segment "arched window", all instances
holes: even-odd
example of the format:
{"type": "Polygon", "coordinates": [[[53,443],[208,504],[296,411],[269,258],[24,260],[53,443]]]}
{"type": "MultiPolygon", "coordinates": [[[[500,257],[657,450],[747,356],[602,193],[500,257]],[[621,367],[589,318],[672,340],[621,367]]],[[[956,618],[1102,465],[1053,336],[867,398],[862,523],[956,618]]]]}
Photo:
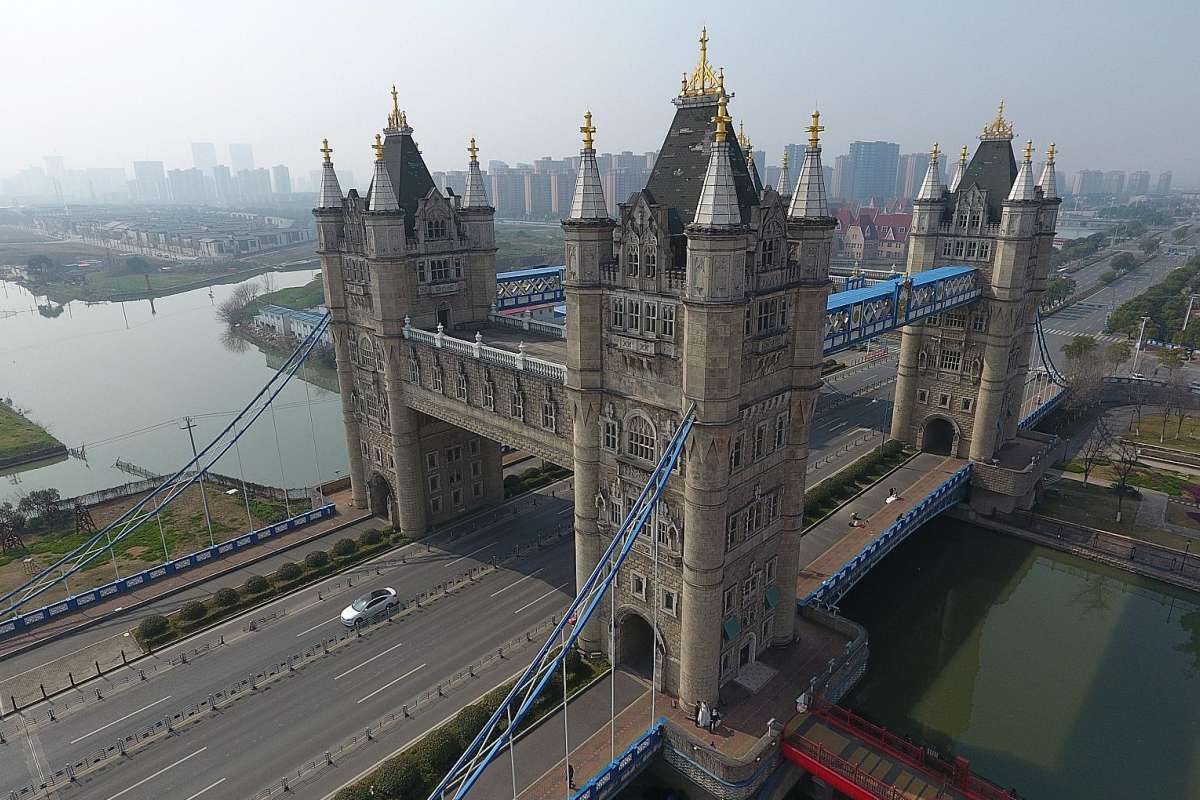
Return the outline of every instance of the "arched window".
{"type": "Polygon", "coordinates": [[[359,354],[359,363],[364,367],[368,369],[375,369],[377,365],[376,357],[373,344],[370,336],[364,336],[360,339],[358,348],[359,354]]]}
{"type": "Polygon", "coordinates": [[[635,241],[630,244],[627,250],[627,274],[634,277],[638,276],[640,269],[640,254],[638,245],[635,241]]]}
{"type": "Polygon", "coordinates": [[[655,436],[653,427],[649,420],[639,414],[636,414],[629,419],[627,426],[626,447],[626,454],[648,461],[653,461],[655,457],[655,436]]]}
{"type": "Polygon", "coordinates": [[[657,240],[651,237],[645,256],[645,276],[648,278],[653,278],[656,276],[657,264],[657,240]]]}

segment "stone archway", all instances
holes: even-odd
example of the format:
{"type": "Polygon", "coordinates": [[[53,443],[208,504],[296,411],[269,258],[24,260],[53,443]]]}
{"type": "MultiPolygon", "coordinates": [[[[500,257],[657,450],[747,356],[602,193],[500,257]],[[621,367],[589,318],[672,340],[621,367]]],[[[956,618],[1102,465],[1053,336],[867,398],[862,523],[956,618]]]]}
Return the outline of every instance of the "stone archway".
{"type": "Polygon", "coordinates": [[[954,454],[957,448],[958,436],[957,430],[951,421],[943,417],[929,417],[925,422],[921,440],[921,450],[930,453],[949,456],[954,454]]]}
{"type": "Polygon", "coordinates": [[[374,473],[368,484],[369,506],[372,515],[388,520],[391,524],[396,524],[394,494],[390,483],[381,473],[374,473]]]}
{"type": "Polygon", "coordinates": [[[618,610],[616,636],[617,666],[639,676],[648,681],[653,680],[658,690],[663,691],[664,671],[666,656],[665,645],[660,630],[656,638],[652,625],[639,611],[632,609],[618,610]]]}

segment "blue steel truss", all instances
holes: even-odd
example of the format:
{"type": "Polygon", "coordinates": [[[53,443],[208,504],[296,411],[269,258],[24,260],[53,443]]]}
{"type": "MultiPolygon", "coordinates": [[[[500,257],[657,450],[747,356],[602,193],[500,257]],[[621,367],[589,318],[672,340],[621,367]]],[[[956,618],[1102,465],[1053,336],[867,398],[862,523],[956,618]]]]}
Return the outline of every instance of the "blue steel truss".
{"type": "Polygon", "coordinates": [[[112,552],[113,547],[142,524],[148,521],[195,483],[232,447],[266,409],[311,353],[330,323],[327,313],[262,388],[216,438],[181,468],[119,517],[98,531],[78,547],[51,564],[16,588],[0,596],[0,602],[9,604],[0,612],[0,619],[5,619],[48,590],[54,585],[76,573],[98,558],[112,552]]]}
{"type": "Polygon", "coordinates": [[[828,298],[823,347],[825,355],[832,354],[930,316],[972,302],[980,296],[981,290],[977,283],[977,270],[971,266],[951,265],[878,282],[872,285],[831,294],[828,298]]]}
{"type": "Polygon", "coordinates": [[[565,298],[562,281],[564,266],[558,265],[508,271],[496,275],[496,308],[501,311],[531,306],[563,302],[565,298]]]}
{"type": "Polygon", "coordinates": [[[516,682],[504,700],[455,764],[429,796],[429,800],[461,799],[466,796],[490,763],[499,755],[528,713],[532,705],[561,667],[566,657],[610,588],[639,535],[644,529],[676,466],[695,419],[694,404],[687,411],[646,484],[589,576],[526,670],[516,682]]]}

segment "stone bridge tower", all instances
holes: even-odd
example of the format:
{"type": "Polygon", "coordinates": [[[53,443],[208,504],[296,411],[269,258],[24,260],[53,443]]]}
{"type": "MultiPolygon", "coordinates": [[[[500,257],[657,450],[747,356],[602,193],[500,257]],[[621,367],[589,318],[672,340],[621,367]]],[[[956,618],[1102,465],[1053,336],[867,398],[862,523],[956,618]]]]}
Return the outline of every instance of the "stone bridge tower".
{"type": "Polygon", "coordinates": [[[365,198],[352,189],[343,198],[326,142],[321,189],[314,215],[338,369],[354,505],[371,508],[410,535],[421,535],[427,527],[502,498],[499,444],[424,415],[411,408],[405,383],[425,368],[428,380],[453,387],[466,379],[435,358],[424,363],[410,354],[403,335],[405,326],[447,332],[485,321],[495,296],[494,214],[485,195],[473,139],[465,198],[441,194],[434,185],[393,87],[393,105],[382,135],[376,135],[374,175],[365,198]]]}
{"type": "Polygon", "coordinates": [[[969,162],[964,147],[949,188],[940,185],[937,144],[914,206],[907,266],[910,274],[949,264],[976,267],[982,291],[982,298],[968,307],[956,309],[903,329],[891,435],[925,449],[989,464],[1014,454],[1039,300],[1046,283],[1059,202],[1055,182],[1053,144],[1040,181],[1034,177],[1032,141],[1027,144],[1019,165],[1012,152],[1013,126],[1004,116],[1002,103],[997,118],[984,128],[979,146],[969,162]]]}
{"type": "Polygon", "coordinates": [[[585,647],[608,650],[613,635],[617,662],[643,662],[661,688],[687,701],[715,701],[719,688],[770,647],[793,640],[798,541],[802,515],[808,432],[818,388],[833,227],[823,185],[816,114],[807,153],[791,203],[773,188],[756,185],[752,164],[730,131],[724,78],[708,63],[704,34],[699,63],[674,101],[675,113],[647,185],[619,205],[618,220],[609,220],[595,161],[590,113],[585,119],[583,151],[570,218],[564,221],[568,323],[567,387],[573,405],[577,567],[581,579],[586,576],[640,491],[686,408],[695,403],[698,416],[677,475],[672,477],[644,542],[638,542],[618,577],[615,620],[608,618],[585,632],[585,647]]]}

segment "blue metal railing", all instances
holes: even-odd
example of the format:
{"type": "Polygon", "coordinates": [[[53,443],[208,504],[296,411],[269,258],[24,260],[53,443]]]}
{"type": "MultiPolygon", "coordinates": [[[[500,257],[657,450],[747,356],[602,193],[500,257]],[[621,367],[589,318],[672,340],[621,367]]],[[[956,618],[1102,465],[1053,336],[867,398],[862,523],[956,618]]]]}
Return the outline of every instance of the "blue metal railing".
{"type": "Polygon", "coordinates": [[[908,511],[903,514],[879,536],[805,597],[797,601],[798,607],[814,603],[832,605],[844,596],[874,565],[923,524],[962,499],[968,485],[971,472],[971,464],[967,463],[908,511]]]}
{"type": "Polygon", "coordinates": [[[607,800],[613,797],[646,767],[663,746],[666,717],[661,717],[650,728],[621,754],[600,771],[572,796],[572,800],[607,800]]]}
{"type": "Polygon", "coordinates": [[[335,511],[335,504],[327,504],[317,508],[189,554],[70,597],[64,600],[6,620],[0,624],[0,639],[36,627],[62,615],[76,611],[101,600],[105,600],[206,563],[212,559],[256,545],[278,535],[303,527],[313,522],[331,517],[335,511]]]}

